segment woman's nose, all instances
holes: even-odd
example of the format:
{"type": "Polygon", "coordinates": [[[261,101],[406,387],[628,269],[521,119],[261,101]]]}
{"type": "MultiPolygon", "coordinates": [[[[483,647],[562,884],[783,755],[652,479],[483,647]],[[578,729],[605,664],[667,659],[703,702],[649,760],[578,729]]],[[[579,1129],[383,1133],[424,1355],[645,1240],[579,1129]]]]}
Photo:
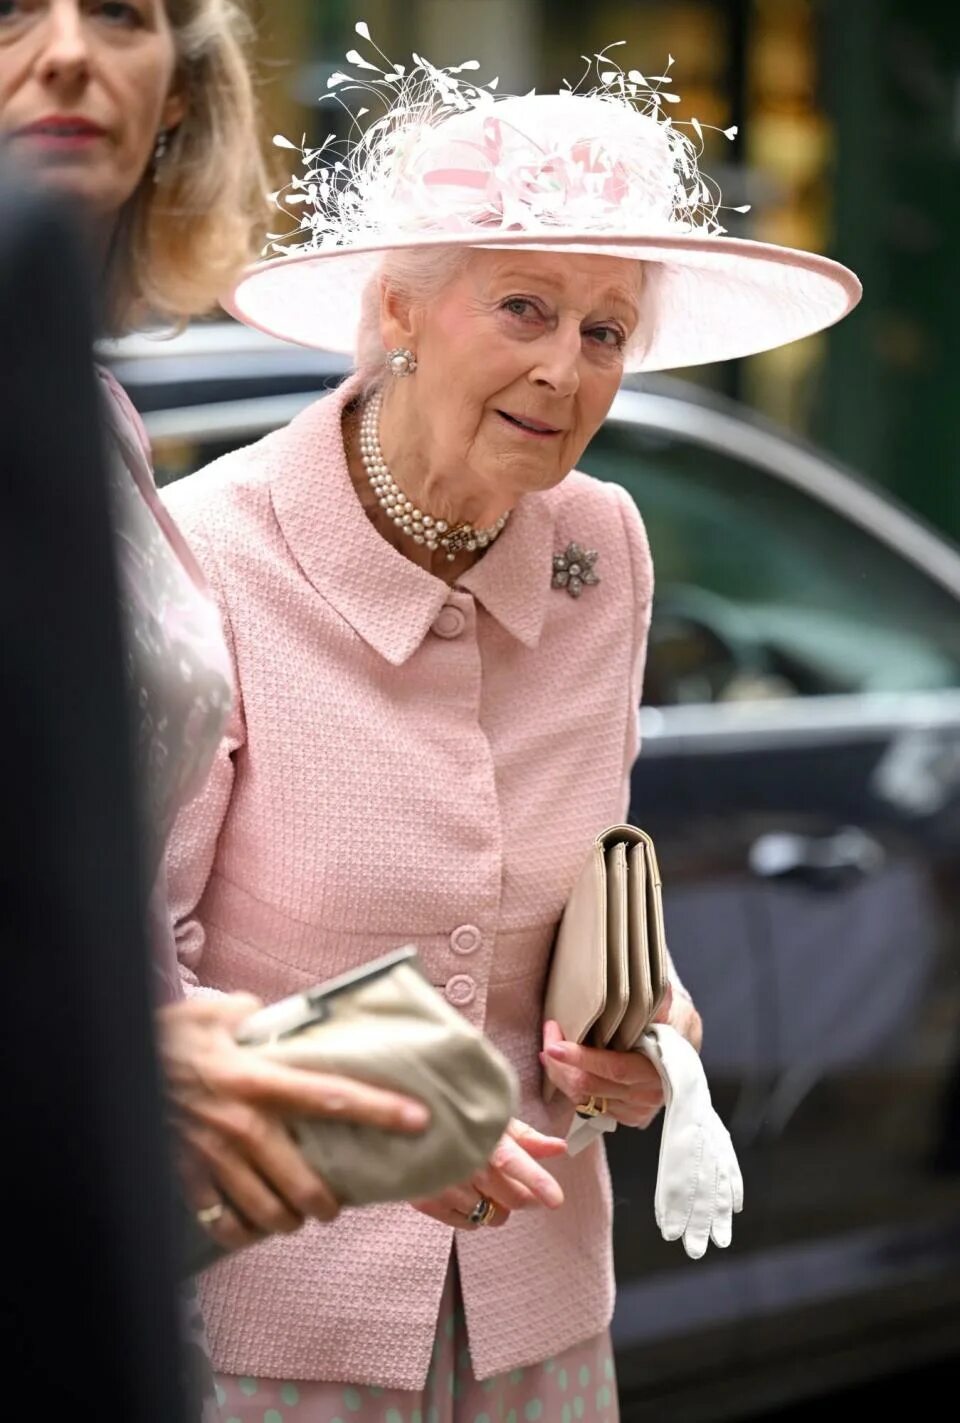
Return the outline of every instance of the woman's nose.
{"type": "Polygon", "coordinates": [[[78,0],[51,0],[48,13],[42,27],[37,63],[38,76],[47,84],[70,84],[86,78],[90,59],[86,23],[78,0]]]}
{"type": "Polygon", "coordinates": [[[578,327],[575,331],[557,330],[544,340],[542,346],[538,341],[538,362],[529,375],[533,382],[549,386],[557,395],[568,396],[576,393],[580,382],[579,367],[581,351],[581,335],[578,327]]]}

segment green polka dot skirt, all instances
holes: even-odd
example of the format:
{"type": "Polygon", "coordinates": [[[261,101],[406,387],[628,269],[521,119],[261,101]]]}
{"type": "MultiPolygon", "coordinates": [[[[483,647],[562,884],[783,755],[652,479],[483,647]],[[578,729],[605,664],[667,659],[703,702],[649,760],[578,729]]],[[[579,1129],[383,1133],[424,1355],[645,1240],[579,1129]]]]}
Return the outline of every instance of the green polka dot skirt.
{"type": "Polygon", "coordinates": [[[473,1375],[458,1276],[454,1265],[447,1280],[430,1371],[422,1392],[301,1380],[278,1380],[218,1375],[217,1396],[222,1423],[619,1423],[614,1365],[609,1337],[606,1333],[535,1365],[516,1369],[479,1383],[473,1375]]]}

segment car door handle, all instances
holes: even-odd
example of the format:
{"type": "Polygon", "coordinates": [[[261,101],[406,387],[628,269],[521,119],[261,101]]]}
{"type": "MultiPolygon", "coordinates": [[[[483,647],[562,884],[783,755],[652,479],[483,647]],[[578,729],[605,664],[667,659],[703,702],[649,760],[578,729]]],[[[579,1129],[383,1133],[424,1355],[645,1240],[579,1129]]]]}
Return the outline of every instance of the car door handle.
{"type": "Polygon", "coordinates": [[[772,832],[758,837],[750,846],[748,860],[751,871],[759,878],[774,881],[796,881],[818,888],[828,889],[841,887],[876,874],[886,863],[886,854],[880,843],[857,826],[847,826],[823,836],[802,835],[788,832],[772,832]]]}

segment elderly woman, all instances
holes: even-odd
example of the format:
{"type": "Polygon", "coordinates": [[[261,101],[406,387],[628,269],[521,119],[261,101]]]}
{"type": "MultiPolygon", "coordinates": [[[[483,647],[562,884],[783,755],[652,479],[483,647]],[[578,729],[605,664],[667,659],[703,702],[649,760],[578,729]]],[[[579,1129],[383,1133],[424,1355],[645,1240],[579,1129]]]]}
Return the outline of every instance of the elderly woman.
{"type": "MultiPolygon", "coordinates": [[[[252,82],[245,55],[248,24],[233,0],[137,0],[123,4],[67,0],[6,0],[0,7],[0,141],[8,156],[62,198],[82,230],[99,276],[104,329],[117,334],[151,317],[176,323],[210,308],[219,289],[241,270],[262,238],[266,176],[259,148],[252,82]]],[[[423,1107],[355,1082],[325,1079],[252,1062],[234,1043],[231,1026],[257,1003],[246,994],[212,1003],[183,1002],[162,878],[164,843],[179,807],[203,783],[232,700],[232,671],[217,609],[203,575],[154,491],[145,434],[125,394],[104,370],[100,372],[110,437],[112,492],[119,540],[131,687],[138,719],[138,760],[145,797],[146,865],[155,885],[151,906],[163,1046],[170,1092],[181,1128],[187,1194],[220,1248],[250,1244],[273,1230],[293,1230],[309,1215],[329,1218],[338,1205],[292,1144],[279,1113],[289,1110],[354,1118],[404,1129],[423,1128],[423,1107]]]]}
{"type": "MultiPolygon", "coordinates": [[[[611,1194],[602,1145],[567,1156],[534,1132],[564,1137],[577,1107],[599,1097],[624,1127],[648,1126],[663,1102],[658,1078],[645,1057],[569,1044],[542,1013],[549,954],[565,901],[593,837],[626,812],[652,592],[651,560],[640,516],[625,491],[576,473],[576,464],[606,416],[626,370],[727,357],[796,337],[839,318],[855,299],[856,279],[826,260],[720,237],[693,147],[623,75],[591,93],[499,100],[476,84],[428,67],[382,80],[390,108],[331,179],[315,151],[292,193],[303,216],[301,249],[253,268],[230,302],[241,319],[295,341],[357,353],[357,373],[280,431],[169,490],[169,500],[219,598],[239,691],[205,792],[178,818],[168,864],[182,974],[204,996],[246,985],[273,999],[412,939],[435,986],[512,1059],[523,1086],[523,1111],[486,1170],[436,1199],[343,1216],[224,1263],[205,1276],[203,1295],[224,1410],[231,1420],[510,1420],[613,1419],[611,1194]],[[562,1091],[545,1107],[543,1073],[562,1091]]],[[[675,982],[669,1021],[696,1043],[698,1015],[675,982]]]]}

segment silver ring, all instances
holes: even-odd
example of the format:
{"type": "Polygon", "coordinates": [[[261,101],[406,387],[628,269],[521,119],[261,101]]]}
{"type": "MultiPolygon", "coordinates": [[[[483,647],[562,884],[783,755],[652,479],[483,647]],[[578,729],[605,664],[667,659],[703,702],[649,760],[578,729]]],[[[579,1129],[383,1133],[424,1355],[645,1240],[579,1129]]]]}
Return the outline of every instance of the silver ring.
{"type": "Polygon", "coordinates": [[[225,1212],[225,1207],[222,1201],[196,1211],[196,1218],[199,1223],[205,1227],[213,1225],[219,1222],[222,1218],[225,1212]]]}
{"type": "Polygon", "coordinates": [[[467,1218],[470,1225],[485,1225],[495,1211],[494,1204],[482,1195],[467,1218]]]}

